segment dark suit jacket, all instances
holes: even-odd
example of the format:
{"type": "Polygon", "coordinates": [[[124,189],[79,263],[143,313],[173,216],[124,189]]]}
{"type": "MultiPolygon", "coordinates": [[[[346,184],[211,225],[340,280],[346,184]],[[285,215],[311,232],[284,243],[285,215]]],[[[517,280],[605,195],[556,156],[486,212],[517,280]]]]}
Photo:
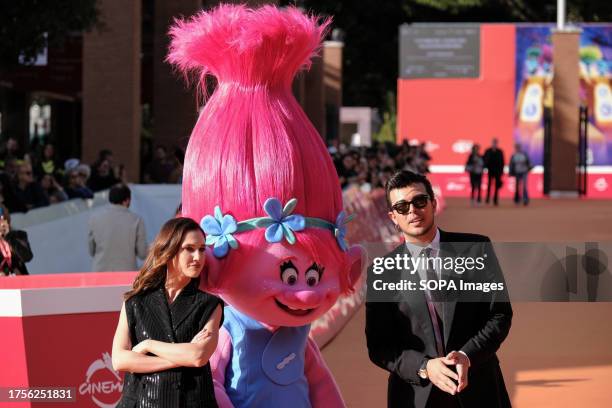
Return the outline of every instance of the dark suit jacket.
{"type": "Polygon", "coordinates": [[[490,175],[499,175],[503,174],[503,170],[505,162],[504,157],[503,151],[497,147],[494,151],[492,148],[488,148],[485,152],[483,157],[485,166],[487,169],[490,175]]]}
{"type": "MultiPolygon", "coordinates": [[[[372,301],[372,281],[375,277],[371,267],[368,273],[368,300],[366,304],[366,334],[369,357],[377,366],[389,371],[388,394],[388,407],[425,408],[433,385],[417,376],[424,359],[437,357],[435,337],[424,293],[420,291],[405,293],[395,302],[372,301]]],[[[450,295],[444,304],[443,323],[445,353],[455,350],[465,352],[470,360],[468,387],[455,397],[460,399],[463,408],[473,407],[502,408],[511,406],[496,355],[496,351],[508,334],[511,325],[512,309],[505,290],[501,292],[472,292],[470,297],[450,295]]],[[[502,273],[488,238],[480,235],[444,232],[440,230],[440,257],[452,256],[475,257],[487,252],[486,267],[475,276],[475,272],[465,272],[463,276],[452,273],[446,278],[490,282],[504,282],[502,273]]],[[[403,243],[386,256],[394,257],[408,251],[403,243]]],[[[419,275],[414,274],[410,279],[420,280],[419,275]]],[[[397,273],[397,271],[387,271],[384,273],[397,273]]]]}
{"type": "MultiPolygon", "coordinates": [[[[181,343],[189,342],[201,330],[212,315],[217,305],[222,303],[219,298],[198,290],[199,278],[193,280],[185,287],[172,304],[168,305],[163,287],[133,297],[127,300],[125,305],[131,342],[133,346],[146,339],[153,339],[159,341],[181,343]]],[[[126,373],[124,380],[123,395],[118,408],[146,407],[173,408],[200,407],[209,408],[218,406],[215,399],[210,364],[200,367],[179,367],[165,371],[147,374],[126,373]]]]}

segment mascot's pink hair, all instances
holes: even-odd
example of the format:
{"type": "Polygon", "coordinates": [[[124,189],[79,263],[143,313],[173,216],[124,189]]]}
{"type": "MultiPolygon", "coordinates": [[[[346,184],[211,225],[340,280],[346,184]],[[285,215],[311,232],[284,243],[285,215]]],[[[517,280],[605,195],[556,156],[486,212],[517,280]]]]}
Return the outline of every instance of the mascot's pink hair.
{"type": "MultiPolygon", "coordinates": [[[[199,221],[204,215],[211,214],[218,204],[224,214],[231,213],[238,221],[266,215],[262,207],[267,198],[276,197],[284,204],[291,198],[299,199],[294,214],[321,218],[334,223],[342,207],[342,196],[336,171],[323,141],[292,95],[291,84],[298,70],[309,67],[311,58],[318,50],[329,21],[318,24],[317,18],[305,15],[294,7],[279,9],[272,6],[250,9],[240,5],[222,5],[209,12],[202,12],[185,21],[177,20],[170,31],[171,41],[168,61],[185,74],[197,74],[201,88],[205,88],[206,76],[213,76],[217,81],[217,87],[202,110],[189,142],[185,159],[182,196],[183,215],[199,221]]],[[[313,255],[332,255],[335,260],[347,264],[347,258],[340,250],[331,231],[313,228],[296,233],[297,245],[305,245],[313,255]]],[[[235,235],[241,247],[263,243],[264,228],[235,235]]],[[[224,274],[231,273],[232,261],[223,265],[224,274]]],[[[346,291],[346,276],[341,280],[346,291]]]]}

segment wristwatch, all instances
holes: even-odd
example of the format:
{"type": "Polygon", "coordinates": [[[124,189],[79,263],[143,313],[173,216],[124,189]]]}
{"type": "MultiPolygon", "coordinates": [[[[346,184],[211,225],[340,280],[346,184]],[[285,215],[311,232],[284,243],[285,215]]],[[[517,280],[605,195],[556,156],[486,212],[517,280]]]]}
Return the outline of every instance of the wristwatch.
{"type": "Polygon", "coordinates": [[[425,358],[421,366],[418,371],[418,376],[423,379],[428,379],[427,364],[427,363],[429,360],[429,358],[425,358]]]}

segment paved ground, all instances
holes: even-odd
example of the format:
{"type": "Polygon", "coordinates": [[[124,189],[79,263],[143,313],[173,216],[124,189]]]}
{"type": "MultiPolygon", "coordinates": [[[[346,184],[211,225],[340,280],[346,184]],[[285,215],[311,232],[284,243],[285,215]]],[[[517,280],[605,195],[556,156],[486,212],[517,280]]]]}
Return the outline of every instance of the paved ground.
{"type": "MultiPolygon", "coordinates": [[[[510,335],[498,353],[513,406],[518,408],[611,407],[612,401],[612,303],[551,303],[515,302],[513,324],[510,335]]],[[[536,200],[528,207],[517,207],[505,200],[499,207],[470,207],[464,199],[448,199],[446,209],[439,219],[439,225],[445,230],[483,233],[497,241],[546,241],[612,241],[612,201],[555,200],[536,200]]],[[[348,406],[352,408],[386,407],[386,373],[369,362],[364,337],[364,314],[362,308],[335,339],[324,349],[323,353],[342,391],[348,406]]]]}

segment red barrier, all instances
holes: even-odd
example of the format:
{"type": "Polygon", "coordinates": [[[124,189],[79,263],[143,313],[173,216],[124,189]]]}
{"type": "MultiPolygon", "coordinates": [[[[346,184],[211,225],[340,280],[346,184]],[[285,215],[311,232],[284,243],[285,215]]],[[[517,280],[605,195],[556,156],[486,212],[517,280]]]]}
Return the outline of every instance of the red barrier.
{"type": "MultiPolygon", "coordinates": [[[[24,276],[0,278],[0,332],[2,336],[2,346],[0,350],[0,387],[72,387],[76,402],[36,402],[10,403],[10,407],[113,407],[119,399],[122,385],[122,376],[113,370],[110,362],[111,346],[123,294],[131,285],[136,272],[90,273],[24,276]]],[[[9,405],[0,401],[0,406],[9,405]]]]}
{"type": "MultiPolygon", "coordinates": [[[[468,173],[435,173],[428,176],[433,183],[439,186],[444,196],[451,197],[466,197],[466,201],[470,194],[470,182],[468,173]]],[[[587,183],[588,199],[610,199],[612,196],[612,174],[606,173],[589,173],[587,177],[587,183]]],[[[531,198],[540,198],[545,197],[543,194],[543,173],[530,173],[528,177],[529,194],[531,198]]],[[[505,174],[503,180],[503,185],[500,191],[500,198],[513,198],[515,189],[515,179],[505,174]]],[[[486,189],[487,177],[485,174],[482,181],[481,192],[483,200],[486,196],[486,189]]]]}

